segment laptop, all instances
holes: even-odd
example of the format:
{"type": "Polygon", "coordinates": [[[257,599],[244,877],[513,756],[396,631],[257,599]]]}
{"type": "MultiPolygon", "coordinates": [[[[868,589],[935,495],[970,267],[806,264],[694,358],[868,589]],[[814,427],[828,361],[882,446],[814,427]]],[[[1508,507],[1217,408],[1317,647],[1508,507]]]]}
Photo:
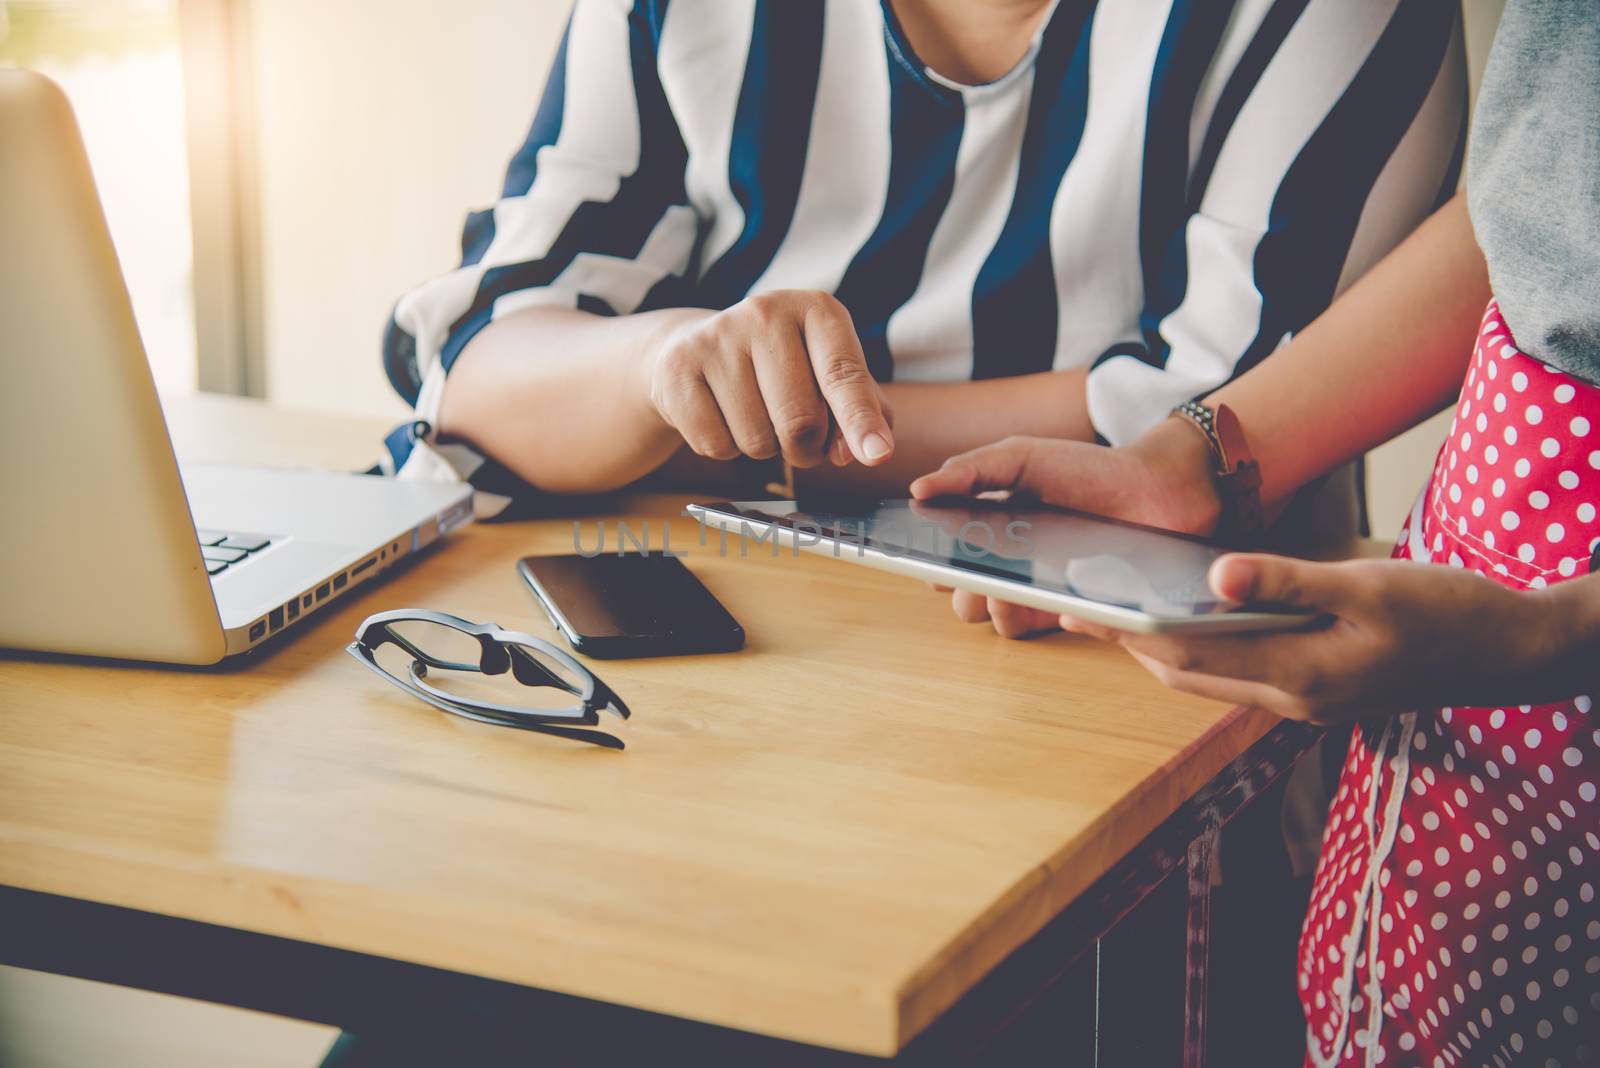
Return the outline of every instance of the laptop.
{"type": "Polygon", "coordinates": [[[318,612],[472,518],[470,488],[464,484],[398,481],[364,475],[224,466],[178,466],[72,111],[58,87],[37,73],[0,69],[0,443],[0,647],[183,664],[209,664],[247,651],[318,612]]]}

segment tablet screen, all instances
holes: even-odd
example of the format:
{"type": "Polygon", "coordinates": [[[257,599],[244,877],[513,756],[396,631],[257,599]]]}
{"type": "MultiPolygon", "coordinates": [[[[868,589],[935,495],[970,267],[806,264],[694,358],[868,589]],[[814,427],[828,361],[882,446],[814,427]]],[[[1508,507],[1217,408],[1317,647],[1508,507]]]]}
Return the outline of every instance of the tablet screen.
{"type": "Polygon", "coordinates": [[[733,552],[772,551],[778,547],[762,529],[766,523],[792,530],[798,540],[814,538],[842,560],[865,555],[870,550],[1019,582],[1074,597],[1126,608],[1164,619],[1183,619],[1229,611],[1238,606],[1216,600],[1205,580],[1210,564],[1227,550],[1182,535],[1027,502],[975,500],[832,502],[799,501],[739,502],[706,508],[751,521],[723,528],[733,552]]]}

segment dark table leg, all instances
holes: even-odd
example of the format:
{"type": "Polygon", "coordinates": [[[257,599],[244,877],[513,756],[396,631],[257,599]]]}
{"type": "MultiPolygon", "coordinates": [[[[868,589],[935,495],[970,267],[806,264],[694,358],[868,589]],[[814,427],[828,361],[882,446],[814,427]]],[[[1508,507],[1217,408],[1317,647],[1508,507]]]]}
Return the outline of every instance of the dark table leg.
{"type": "Polygon", "coordinates": [[[1191,842],[1186,857],[1186,886],[1188,893],[1186,916],[1184,1030],[1184,1068],[1200,1068],[1205,1064],[1207,1049],[1206,1023],[1209,998],[1209,950],[1211,935],[1211,891],[1218,830],[1212,827],[1191,842]]]}

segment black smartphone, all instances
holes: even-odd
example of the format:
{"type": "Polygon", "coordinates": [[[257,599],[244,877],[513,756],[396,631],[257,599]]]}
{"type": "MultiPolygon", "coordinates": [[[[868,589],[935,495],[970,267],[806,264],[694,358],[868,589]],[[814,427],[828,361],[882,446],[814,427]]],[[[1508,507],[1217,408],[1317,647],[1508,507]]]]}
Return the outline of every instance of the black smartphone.
{"type": "Polygon", "coordinates": [[[657,552],[620,554],[532,556],[519,560],[517,569],[554,625],[577,652],[596,658],[626,658],[728,652],[743,647],[744,630],[678,558],[657,552]]]}

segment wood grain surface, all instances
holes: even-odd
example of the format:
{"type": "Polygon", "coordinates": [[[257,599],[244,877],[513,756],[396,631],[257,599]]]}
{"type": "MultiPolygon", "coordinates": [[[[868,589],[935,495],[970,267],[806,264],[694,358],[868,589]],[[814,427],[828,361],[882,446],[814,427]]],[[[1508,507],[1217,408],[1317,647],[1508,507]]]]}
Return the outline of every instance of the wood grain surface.
{"type": "MultiPolygon", "coordinates": [[[[392,607],[430,607],[556,637],[513,571],[520,555],[572,551],[571,518],[474,527],[254,655],[216,670],[186,670],[0,655],[0,882],[413,961],[827,1046],[891,1055],[1271,726],[1268,717],[1165,691],[1119,650],[1063,635],[1017,643],[955,620],[945,598],[914,582],[814,556],[700,545],[676,498],[628,500],[632,525],[671,521],[672,547],[748,630],[747,649],[723,656],[592,663],[634,710],[621,754],[448,718],[384,685],[343,652],[362,617],[392,607]]],[[[361,466],[377,453],[381,426],[280,412],[252,402],[194,399],[168,405],[181,456],[361,466]]],[[[596,516],[584,518],[584,545],[594,545],[596,516]]]]}

